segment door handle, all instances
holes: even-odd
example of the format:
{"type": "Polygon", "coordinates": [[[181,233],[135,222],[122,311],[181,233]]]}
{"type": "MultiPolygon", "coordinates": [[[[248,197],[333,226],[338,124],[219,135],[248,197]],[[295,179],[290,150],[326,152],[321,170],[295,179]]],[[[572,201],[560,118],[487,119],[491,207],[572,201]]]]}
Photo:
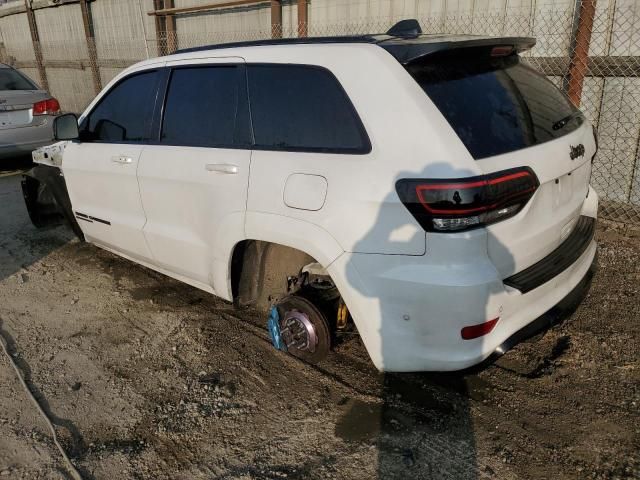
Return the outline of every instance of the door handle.
{"type": "Polygon", "coordinates": [[[228,174],[238,174],[238,166],[233,164],[225,164],[221,163],[219,164],[207,164],[205,167],[207,171],[228,174]]]}
{"type": "Polygon", "coordinates": [[[111,157],[111,161],[116,163],[127,164],[131,164],[134,160],[130,157],[124,156],[120,155],[122,156],[117,156],[111,157]]]}

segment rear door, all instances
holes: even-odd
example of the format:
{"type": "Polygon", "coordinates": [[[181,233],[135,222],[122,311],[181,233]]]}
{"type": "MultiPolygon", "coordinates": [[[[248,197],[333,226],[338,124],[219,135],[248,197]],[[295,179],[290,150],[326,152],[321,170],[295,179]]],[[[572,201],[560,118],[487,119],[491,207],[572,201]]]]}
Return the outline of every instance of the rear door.
{"type": "Polygon", "coordinates": [[[214,261],[228,262],[227,238],[244,238],[244,221],[251,154],[248,104],[247,100],[245,68],[241,58],[214,58],[202,60],[197,64],[168,63],[171,71],[167,82],[158,144],[144,148],[138,171],[138,179],[147,222],[144,228],[144,235],[157,265],[202,288],[211,287],[214,282],[210,275],[214,261]]]}
{"type": "Polygon", "coordinates": [[[139,260],[151,260],[151,254],[145,241],[142,229],[147,220],[141,202],[136,172],[142,151],[151,140],[152,120],[160,76],[160,70],[149,70],[129,75],[115,84],[82,120],[80,141],[69,142],[64,154],[63,169],[74,213],[87,239],[139,260]]]}
{"type": "Polygon", "coordinates": [[[516,216],[489,226],[488,249],[490,257],[504,278],[529,266],[548,255],[570,234],[578,218],[587,193],[591,172],[591,161],[596,149],[592,128],[564,94],[545,77],[526,65],[517,55],[493,56],[492,49],[454,51],[428,57],[425,61],[408,67],[409,71],[438,108],[483,171],[491,173],[518,167],[531,167],[541,183],[532,199],[516,216]]]}

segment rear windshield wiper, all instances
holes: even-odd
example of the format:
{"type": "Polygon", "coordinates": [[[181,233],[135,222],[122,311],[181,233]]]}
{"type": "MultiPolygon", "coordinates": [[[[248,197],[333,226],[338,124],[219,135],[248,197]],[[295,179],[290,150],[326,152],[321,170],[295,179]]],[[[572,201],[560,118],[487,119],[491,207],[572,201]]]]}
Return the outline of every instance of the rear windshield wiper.
{"type": "Polygon", "coordinates": [[[582,117],[582,113],[580,111],[576,111],[552,124],[552,129],[554,130],[558,130],[562,128],[568,124],[569,122],[575,118],[582,117]]]}

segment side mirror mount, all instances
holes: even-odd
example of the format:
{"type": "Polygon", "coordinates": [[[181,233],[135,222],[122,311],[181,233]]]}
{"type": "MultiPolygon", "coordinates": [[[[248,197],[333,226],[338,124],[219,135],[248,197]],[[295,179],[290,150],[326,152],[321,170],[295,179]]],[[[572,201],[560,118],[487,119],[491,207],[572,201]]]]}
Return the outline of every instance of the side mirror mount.
{"type": "Polygon", "coordinates": [[[54,119],[53,126],[54,139],[57,141],[62,141],[75,140],[79,138],[78,120],[76,115],[70,113],[58,116],[54,119]]]}

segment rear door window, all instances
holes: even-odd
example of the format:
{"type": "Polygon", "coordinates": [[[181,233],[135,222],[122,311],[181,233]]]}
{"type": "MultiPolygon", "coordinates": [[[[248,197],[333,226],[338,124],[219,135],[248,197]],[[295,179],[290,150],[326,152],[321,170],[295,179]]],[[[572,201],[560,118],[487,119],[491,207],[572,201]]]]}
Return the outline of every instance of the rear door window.
{"type": "Polygon", "coordinates": [[[157,90],[158,78],[158,71],[148,71],[125,78],[111,89],[85,119],[81,126],[81,136],[84,141],[91,141],[109,143],[142,143],[151,140],[151,123],[157,90]]]}
{"type": "Polygon", "coordinates": [[[227,147],[248,146],[250,140],[246,94],[246,85],[243,89],[241,80],[246,80],[240,67],[232,65],[182,68],[176,69],[172,72],[165,104],[161,138],[162,144],[207,147],[227,147]]]}
{"type": "Polygon", "coordinates": [[[435,104],[475,159],[479,159],[515,151],[558,138],[578,128],[585,119],[564,94],[545,77],[523,63],[517,55],[493,58],[487,54],[450,52],[442,55],[432,56],[419,64],[407,67],[409,72],[435,104]]]}
{"type": "Polygon", "coordinates": [[[369,153],[370,144],[359,118],[347,95],[333,74],[324,68],[301,65],[249,65],[248,70],[251,114],[255,140],[255,148],[261,149],[295,151],[315,151],[331,153],[369,153]]]}

